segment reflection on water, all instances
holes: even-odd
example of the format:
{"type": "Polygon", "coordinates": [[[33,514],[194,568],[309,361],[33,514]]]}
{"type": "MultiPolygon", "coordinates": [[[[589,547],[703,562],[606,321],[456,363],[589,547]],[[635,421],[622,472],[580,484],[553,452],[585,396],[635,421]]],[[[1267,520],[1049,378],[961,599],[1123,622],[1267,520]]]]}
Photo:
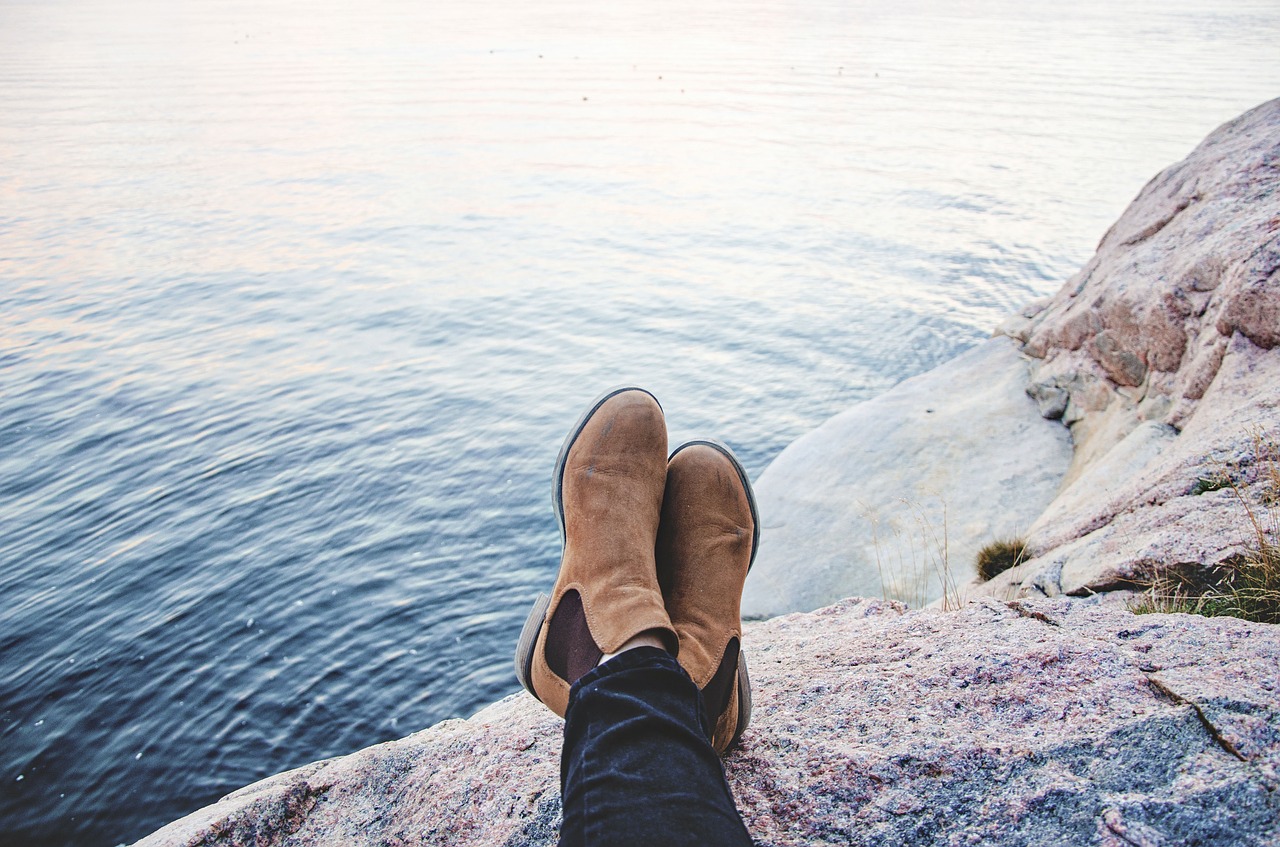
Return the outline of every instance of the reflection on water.
{"type": "Polygon", "coordinates": [[[0,571],[0,842],[102,845],[128,840],[265,774],[411,732],[516,690],[508,656],[529,599],[552,579],[558,544],[546,489],[561,434],[599,389],[630,380],[652,388],[669,411],[673,440],[709,433],[731,442],[754,475],[795,435],[978,340],[1002,315],[1067,277],[1142,183],[1222,121],[1278,92],[1277,11],[1271,2],[1106,4],[783,2],[425,3],[402,0],[185,3],[14,0],[0,7],[0,571]]]}

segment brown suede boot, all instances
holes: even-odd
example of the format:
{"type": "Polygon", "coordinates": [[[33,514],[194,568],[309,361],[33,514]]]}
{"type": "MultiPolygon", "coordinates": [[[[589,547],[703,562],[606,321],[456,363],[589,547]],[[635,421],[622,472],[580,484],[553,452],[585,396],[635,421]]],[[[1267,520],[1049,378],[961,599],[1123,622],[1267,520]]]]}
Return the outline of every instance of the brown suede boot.
{"type": "Polygon", "coordinates": [[[712,744],[722,755],[738,738],[749,722],[751,709],[750,683],[741,644],[740,600],[745,579],[755,556],[759,538],[759,522],[754,496],[745,471],[727,446],[711,441],[695,441],[680,446],[670,457],[656,551],[659,578],[667,609],[680,641],[679,661],[701,691],[712,730],[712,744]]]}
{"type": "Polygon", "coordinates": [[[541,594],[527,620],[516,651],[516,673],[524,687],[561,717],[565,716],[571,684],[634,636],[648,632],[660,637],[673,655],[680,648],[657,582],[654,551],[667,471],[665,420],[654,396],[639,388],[619,388],[606,393],[588,409],[565,441],[556,464],[553,494],[563,542],[560,570],[550,597],[541,594]]]}

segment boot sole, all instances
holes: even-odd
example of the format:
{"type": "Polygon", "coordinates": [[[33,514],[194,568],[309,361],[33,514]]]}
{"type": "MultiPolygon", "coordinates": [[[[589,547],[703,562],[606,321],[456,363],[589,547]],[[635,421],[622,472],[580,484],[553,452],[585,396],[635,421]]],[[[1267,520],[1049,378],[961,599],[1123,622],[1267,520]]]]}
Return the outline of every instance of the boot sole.
{"type": "Polygon", "coordinates": [[[533,688],[531,679],[534,651],[551,599],[550,594],[540,593],[527,618],[518,641],[515,658],[515,667],[516,675],[522,686],[536,698],[537,695],[533,688]]]}
{"type": "MultiPolygon", "coordinates": [[[[640,391],[654,399],[661,410],[661,405],[650,391],[635,386],[619,386],[606,391],[582,414],[560,448],[553,475],[553,500],[561,539],[562,555],[566,541],[565,518],[562,492],[564,472],[568,453],[588,421],[605,402],[616,395],[629,391],[640,391]]],[[[517,644],[515,659],[515,672],[520,683],[530,694],[539,699],[531,681],[534,652],[551,600],[550,594],[540,593],[527,617],[517,644]]]]}
{"type": "Polygon", "coordinates": [[[753,706],[751,686],[748,672],[746,654],[740,648],[737,680],[738,694],[738,717],[734,735],[726,747],[726,752],[735,746],[745,730],[749,725],[753,706]]]}
{"type": "MultiPolygon", "coordinates": [[[[748,575],[758,552],[760,533],[760,522],[755,496],[746,471],[732,451],[726,444],[714,439],[698,439],[683,443],[671,453],[668,462],[681,451],[691,446],[700,445],[708,446],[718,451],[728,459],[735,469],[746,494],[753,523],[753,534],[751,552],[748,568],[748,575]]],[[[738,704],[738,715],[734,735],[726,748],[726,752],[734,747],[745,730],[749,726],[753,705],[750,681],[745,650],[740,647],[737,674],[738,704]]]]}

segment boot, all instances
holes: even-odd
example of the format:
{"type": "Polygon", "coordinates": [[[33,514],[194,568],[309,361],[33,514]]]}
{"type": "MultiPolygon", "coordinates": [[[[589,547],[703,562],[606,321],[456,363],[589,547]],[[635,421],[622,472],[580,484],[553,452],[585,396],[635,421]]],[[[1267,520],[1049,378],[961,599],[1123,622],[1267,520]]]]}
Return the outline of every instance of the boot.
{"type": "Polygon", "coordinates": [[[723,754],[735,743],[750,721],[751,691],[745,656],[741,649],[740,603],[744,582],[756,554],[759,537],[759,522],[754,496],[745,471],[727,446],[713,441],[695,441],[680,446],[670,457],[656,551],[658,571],[666,608],[680,640],[679,661],[701,691],[715,749],[723,754]]]}
{"type": "Polygon", "coordinates": [[[572,683],[635,635],[648,632],[658,636],[674,656],[680,645],[665,609],[656,574],[654,551],[666,476],[666,429],[661,407],[651,393],[631,387],[608,391],[589,408],[564,442],[555,466],[553,496],[563,543],[560,569],[550,596],[540,595],[527,620],[516,651],[516,671],[522,685],[556,714],[564,717],[572,683]]]}

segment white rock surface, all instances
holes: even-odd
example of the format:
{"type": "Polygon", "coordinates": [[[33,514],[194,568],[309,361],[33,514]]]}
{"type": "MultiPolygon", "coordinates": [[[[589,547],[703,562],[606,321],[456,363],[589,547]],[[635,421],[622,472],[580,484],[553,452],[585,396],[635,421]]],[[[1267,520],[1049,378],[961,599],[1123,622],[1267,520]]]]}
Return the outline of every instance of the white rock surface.
{"type": "Polygon", "coordinates": [[[1030,528],[1029,534],[1033,536],[1043,530],[1047,530],[1080,510],[1093,508],[1099,501],[1116,499],[1125,494],[1130,480],[1143,473],[1177,437],[1178,431],[1169,425],[1148,420],[1138,426],[1108,452],[1084,468],[1080,476],[1063,489],[1030,528]]]}
{"type": "Polygon", "coordinates": [[[940,596],[943,561],[950,567],[955,585],[971,579],[976,551],[992,539],[1024,533],[1055,495],[1072,456],[1069,434],[1062,424],[1043,419],[1025,391],[1030,367],[1009,338],[994,338],[931,372],[906,380],[888,392],[836,416],[783,451],[755,484],[763,527],[760,554],[747,582],[743,603],[744,617],[762,617],[817,608],[845,596],[892,596],[917,605],[940,596]],[[882,568],[890,591],[882,591],[882,568]]]}

